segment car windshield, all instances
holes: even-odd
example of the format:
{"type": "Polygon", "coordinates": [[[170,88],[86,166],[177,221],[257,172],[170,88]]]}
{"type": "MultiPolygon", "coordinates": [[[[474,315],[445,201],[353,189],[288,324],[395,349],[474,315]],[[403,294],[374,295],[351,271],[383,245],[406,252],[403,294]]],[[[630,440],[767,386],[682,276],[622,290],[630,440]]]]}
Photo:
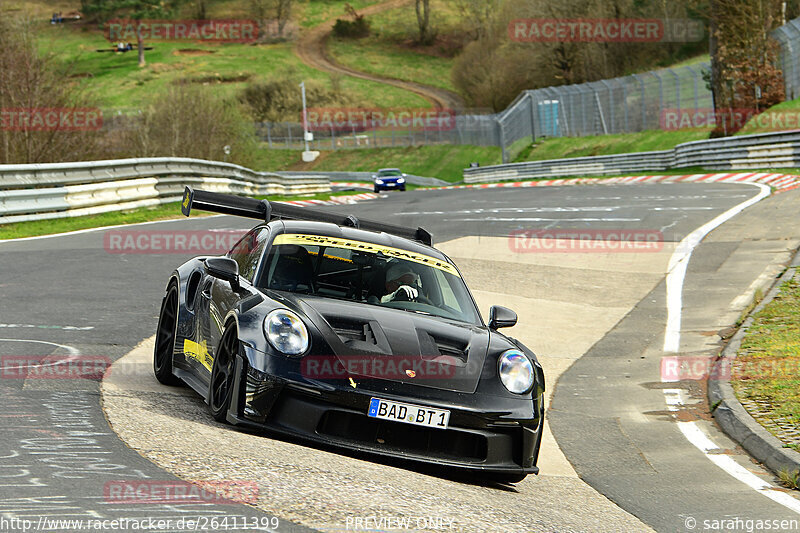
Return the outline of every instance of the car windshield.
{"type": "Polygon", "coordinates": [[[317,235],[297,234],[283,234],[276,237],[268,255],[257,285],[262,288],[348,300],[424,314],[475,324],[481,324],[477,310],[459,273],[451,263],[428,255],[366,242],[317,235]]]}
{"type": "Polygon", "coordinates": [[[401,176],[402,172],[398,170],[394,169],[392,170],[382,170],[378,172],[378,176],[382,177],[401,176]]]}

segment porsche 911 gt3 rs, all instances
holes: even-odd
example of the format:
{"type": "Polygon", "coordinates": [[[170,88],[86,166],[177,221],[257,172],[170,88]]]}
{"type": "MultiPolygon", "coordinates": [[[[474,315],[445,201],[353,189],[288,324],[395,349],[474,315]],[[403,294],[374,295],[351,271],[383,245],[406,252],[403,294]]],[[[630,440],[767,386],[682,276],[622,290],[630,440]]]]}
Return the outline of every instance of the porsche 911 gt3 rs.
{"type": "Polygon", "coordinates": [[[154,353],[154,373],[163,384],[186,383],[205,399],[215,420],[299,437],[319,443],[390,457],[462,468],[493,479],[514,482],[538,471],[537,462],[544,418],[544,375],[535,355],[518,341],[497,331],[518,321],[515,312],[499,306],[490,308],[488,324],[484,323],[457,267],[446,255],[432,247],[432,236],[422,228],[412,229],[266,201],[187,189],[182,208],[187,217],[193,208],[260,219],[261,223],[246,234],[224,257],[197,257],[178,267],[169,278],[161,307],[154,353]]]}

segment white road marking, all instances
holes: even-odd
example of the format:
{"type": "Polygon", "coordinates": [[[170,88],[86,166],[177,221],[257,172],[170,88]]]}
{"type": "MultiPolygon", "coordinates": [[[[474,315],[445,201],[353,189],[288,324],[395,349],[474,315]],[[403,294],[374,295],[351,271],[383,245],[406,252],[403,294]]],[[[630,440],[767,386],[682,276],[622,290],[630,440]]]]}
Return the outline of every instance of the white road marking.
{"type": "Polygon", "coordinates": [[[26,328],[49,329],[73,331],[85,331],[94,329],[94,326],[68,326],[46,325],[24,324],[10,324],[0,323],[0,329],[7,328],[9,329],[14,328],[26,328]]]}
{"type": "MultiPolygon", "coordinates": [[[[735,206],[694,231],[681,241],[670,259],[666,283],[668,315],[663,351],[673,353],[679,351],[681,322],[682,290],[686,271],[692,252],[707,234],[748,207],[756,203],[770,194],[769,186],[761,184],[754,184],[761,189],[757,195],[735,206]]],[[[694,421],[684,422],[678,421],[678,428],[688,441],[704,454],[708,459],[734,478],[786,508],[800,514],[800,500],[778,490],[767,482],[748,470],[724,453],[722,449],[713,442],[694,421]]],[[[664,389],[665,401],[670,411],[678,411],[684,404],[681,389],[664,389]]]]}
{"type": "Polygon", "coordinates": [[[460,218],[442,219],[446,222],[454,221],[458,222],[465,221],[487,221],[510,222],[541,222],[546,221],[569,222],[573,221],[590,222],[636,222],[642,220],[639,218],[551,218],[529,217],[515,217],[511,218],[501,217],[483,217],[479,218],[460,218]]]}
{"type": "MultiPolygon", "coordinates": [[[[744,483],[761,494],[795,512],[800,514],[800,501],[788,494],[777,490],[770,484],[745,468],[728,455],[721,453],[723,450],[714,443],[700,428],[694,421],[677,422],[678,427],[688,441],[701,451],[706,457],[731,476],[744,483]]],[[[678,411],[683,404],[681,389],[664,389],[666,403],[670,411],[678,411]]]]}
{"type": "Polygon", "coordinates": [[[681,314],[682,308],[682,290],[686,271],[692,252],[705,237],[710,232],[748,207],[769,196],[771,190],[769,186],[762,184],[752,184],[760,188],[760,193],[737,205],[690,233],[679,243],[670,259],[666,278],[667,298],[667,321],[663,348],[665,352],[678,352],[680,343],[681,314]]]}
{"type": "Polygon", "coordinates": [[[485,208],[444,211],[439,210],[433,211],[402,212],[405,215],[477,215],[491,213],[495,214],[508,213],[562,213],[585,212],[600,212],[625,211],[632,209],[645,209],[651,211],[699,211],[712,210],[716,208],[705,206],[672,206],[666,207],[655,205],[639,204],[637,205],[595,206],[575,206],[539,207],[507,207],[485,208]]]}
{"type": "Polygon", "coordinates": [[[89,233],[113,229],[131,227],[143,225],[164,223],[188,220],[199,220],[209,218],[215,218],[227,215],[209,215],[211,216],[197,217],[193,218],[189,217],[169,219],[128,224],[123,224],[108,226],[104,226],[60,233],[37,236],[8,239],[0,239],[0,244],[45,239],[89,233]]]}
{"type": "MultiPolygon", "coordinates": [[[[75,356],[80,354],[79,350],[71,346],[54,343],[45,341],[26,339],[18,339],[0,338],[0,342],[10,342],[31,343],[35,343],[44,344],[61,348],[67,351],[70,356],[75,356]]],[[[68,358],[64,360],[69,360],[72,358],[68,358]]]]}

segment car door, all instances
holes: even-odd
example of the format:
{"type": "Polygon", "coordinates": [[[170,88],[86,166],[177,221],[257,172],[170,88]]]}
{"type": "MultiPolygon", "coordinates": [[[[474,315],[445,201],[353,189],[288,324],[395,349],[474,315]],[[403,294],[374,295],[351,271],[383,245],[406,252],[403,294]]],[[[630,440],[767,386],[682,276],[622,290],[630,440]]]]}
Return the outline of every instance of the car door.
{"type": "Polygon", "coordinates": [[[201,296],[205,308],[201,315],[199,332],[202,336],[201,342],[207,351],[207,358],[199,358],[197,372],[209,383],[216,350],[223,335],[225,319],[229,312],[237,306],[243,295],[252,292],[253,279],[269,236],[269,229],[265,226],[260,226],[248,232],[231,250],[227,255],[236,261],[239,267],[241,291],[234,291],[228,282],[206,275],[201,296]]]}

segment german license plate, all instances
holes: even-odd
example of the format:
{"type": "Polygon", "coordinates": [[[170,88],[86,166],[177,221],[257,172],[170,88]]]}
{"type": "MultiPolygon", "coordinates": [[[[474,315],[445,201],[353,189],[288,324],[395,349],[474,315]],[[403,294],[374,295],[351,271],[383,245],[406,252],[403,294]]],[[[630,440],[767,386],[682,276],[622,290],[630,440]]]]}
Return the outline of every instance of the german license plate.
{"type": "Polygon", "coordinates": [[[416,425],[435,428],[444,429],[448,427],[450,412],[449,410],[438,409],[419,406],[376,398],[372,398],[370,402],[368,413],[368,417],[401,422],[416,425]]]}

